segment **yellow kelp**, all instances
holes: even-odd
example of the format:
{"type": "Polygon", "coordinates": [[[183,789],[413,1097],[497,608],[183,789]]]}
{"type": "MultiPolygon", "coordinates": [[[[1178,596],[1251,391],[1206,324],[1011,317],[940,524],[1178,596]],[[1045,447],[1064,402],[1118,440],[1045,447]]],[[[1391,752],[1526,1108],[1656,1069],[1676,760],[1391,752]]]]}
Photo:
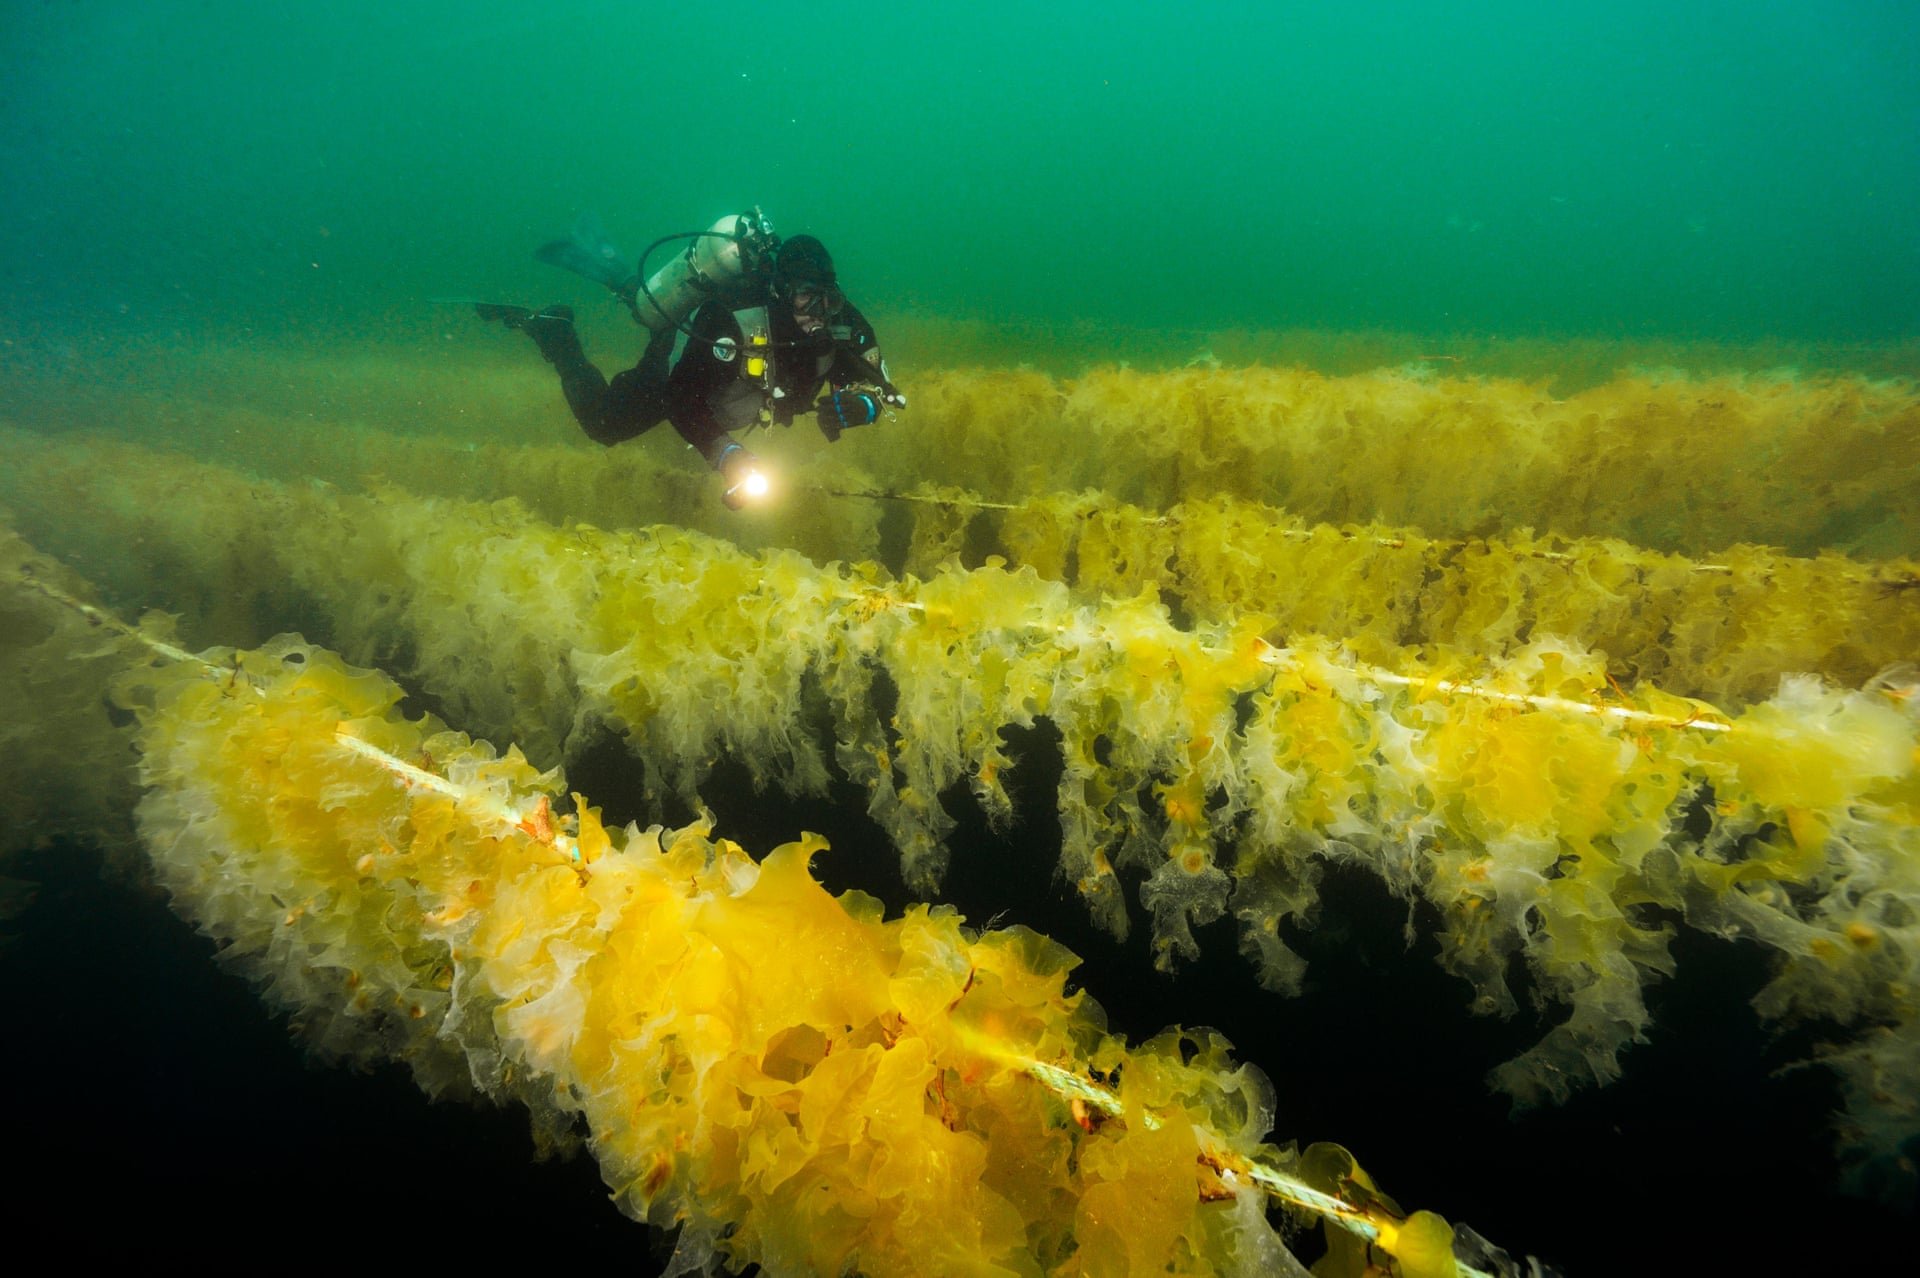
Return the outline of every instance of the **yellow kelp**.
{"type": "MultiPolygon", "coordinates": [[[[1538,635],[1569,636],[1606,657],[1609,677],[1628,688],[1643,683],[1730,707],[1771,696],[1782,672],[1817,674],[1853,687],[1920,653],[1920,562],[1794,557],[1753,545],[1723,546],[1708,560],[1654,552],[1613,539],[1542,536],[1519,529],[1470,539],[1437,538],[1394,524],[1314,525],[1274,506],[1217,495],[1159,512],[1096,492],[1035,495],[1010,504],[931,484],[885,498],[819,495],[877,491],[817,458],[778,512],[719,518],[699,475],[635,450],[462,448],[436,441],[353,430],[324,442],[275,440],[282,469],[304,465],[358,482],[369,472],[408,476],[408,495],[515,494],[544,521],[568,528],[583,515],[602,528],[666,523],[711,534],[746,549],[796,549],[816,562],[878,559],[880,509],[892,510],[906,572],[928,579],[962,556],[972,566],[995,554],[1068,586],[1085,602],[1155,591],[1184,617],[1228,624],[1246,614],[1266,615],[1279,635],[1332,635],[1369,662],[1399,664],[1403,648],[1441,663],[1507,657],[1538,635]]],[[[363,537],[356,518],[336,518],[318,498],[348,499],[343,490],[256,484],[233,472],[101,439],[57,441],[0,430],[13,469],[0,486],[48,544],[66,547],[118,594],[139,589],[142,555],[126,555],[136,538],[197,539],[201,549],[168,557],[169,574],[214,568],[250,579],[243,593],[211,581],[166,600],[207,625],[209,636],[262,638],[285,625],[291,599],[280,529],[323,526],[328,537],[348,550],[363,537]],[[64,516],[80,501],[103,512],[99,530],[73,528],[64,516]],[[112,575],[121,566],[135,570],[124,585],[112,575]]],[[[518,725],[514,737],[535,753],[570,723],[518,725]]],[[[356,614],[378,607],[372,597],[355,603],[356,614]]]]}
{"type": "Polygon", "coordinates": [[[556,815],[553,776],[431,721],[397,716],[398,687],[292,637],[255,651],[217,651],[130,678],[123,693],[142,713],[142,834],[173,900],[329,1052],[353,1059],[400,1058],[431,1092],[468,1090],[525,1101],[553,1134],[579,1119],[622,1210],[680,1233],[678,1260],[784,1274],[1303,1274],[1267,1221],[1267,1190],[1351,1238],[1328,1253],[1333,1274],[1362,1257],[1413,1278],[1471,1273],[1452,1258],[1453,1229],[1426,1212],[1403,1218],[1343,1152],[1319,1145],[1305,1166],[1261,1142],[1272,1120],[1271,1090],[1257,1069],[1232,1063],[1217,1036],[1170,1033],[1135,1049],[1104,1033],[1097,1007],[1062,985],[1074,957],[1025,929],[972,933],[952,910],[919,906],[890,921],[862,894],[830,898],[808,874],[811,835],[754,862],[707,827],[605,830],[591,806],[556,815]]]}
{"type": "MultiPolygon", "coordinates": [[[[1432,366],[1383,367],[1336,376],[1303,367],[1094,368],[1068,378],[1019,368],[903,372],[913,407],[827,448],[809,423],[753,442],[809,476],[825,457],[887,489],[933,482],[1006,503],[1090,488],[1155,512],[1224,495],[1284,507],[1310,523],[1395,525],[1440,538],[1531,528],[1558,536],[1608,538],[1703,558],[1741,541],[1780,546],[1805,556],[1836,549],[1876,557],[1920,554],[1909,514],[1920,502],[1920,398],[1910,380],[1839,375],[1622,373],[1564,396],[1519,377],[1439,375],[1432,366]]],[[[733,530],[756,546],[791,533],[794,547],[825,558],[870,553],[823,545],[868,515],[793,502],[761,521],[724,515],[703,472],[667,430],[608,451],[585,444],[541,368],[449,371],[438,359],[336,367],[282,360],[229,370],[201,351],[159,376],[177,384],[198,364],[216,365],[167,398],[114,389],[78,395],[71,383],[19,389],[12,417],[69,429],[92,422],[133,423],[135,432],[279,475],[353,483],[377,473],[439,495],[480,499],[514,494],[556,522],[666,521],[733,530]]]]}
{"type": "Polygon", "coordinates": [[[1223,495],[1280,506],[1313,523],[1388,523],[1438,537],[1526,527],[1567,536],[1624,538],[1639,545],[1701,557],[1738,541],[1780,545],[1802,554],[1847,547],[1872,555],[1917,553],[1909,512],[1920,505],[1920,393],[1907,381],[1852,378],[1623,376],[1563,398],[1513,379],[1445,377],[1405,368],[1331,378],[1305,368],[1193,368],[1166,371],[1100,367],[1068,381],[1023,371],[946,372],[916,379],[910,431],[878,432],[851,449],[861,465],[890,488],[932,480],[1003,502],[1094,487],[1117,500],[1157,510],[1223,495]]]}
{"type": "Polygon", "coordinates": [[[138,473],[104,480],[29,452],[14,474],[39,480],[39,521],[71,546],[102,538],[136,550],[140,590],[227,598],[234,613],[271,615],[274,591],[291,582],[356,654],[408,651],[425,686],[467,720],[528,739],[543,763],[602,721],[619,729],[651,772],[690,804],[720,754],[798,793],[821,793],[832,763],[868,792],[869,811],[899,850],[906,881],[927,894],[938,886],[955,787],[967,785],[990,817],[1010,817],[1003,730],[1047,719],[1061,734],[1059,869],[1110,931],[1128,926],[1126,877],[1136,876],[1163,966],[1198,952],[1192,929],[1231,912],[1267,986],[1295,990],[1303,970],[1286,933],[1312,922],[1321,864],[1347,861],[1437,908],[1446,925],[1441,961],[1473,983],[1478,1010],[1510,1012],[1509,960],[1523,955],[1538,999],[1572,1008],[1541,1046],[1495,1076],[1515,1096],[1548,1100],[1618,1073],[1617,1054],[1645,1032],[1642,986],[1669,971],[1669,925],[1682,916],[1722,929],[1728,908],[1762,912],[1778,925],[1744,930],[1778,950],[1785,969],[1830,968],[1853,992],[1830,1007],[1863,1027],[1889,1022],[1915,1033],[1899,975],[1917,943],[1901,877],[1915,859],[1915,705],[1900,675],[1850,691],[1805,680],[1735,717],[1655,689],[1611,686],[1603,660],[1575,640],[1540,635],[1492,660],[1362,662],[1331,637],[1274,634],[1263,616],[1181,628],[1151,595],[1088,605],[1057,583],[995,565],[894,582],[868,567],[819,566],[793,553],[750,554],[683,529],[623,533],[545,525],[509,502],[486,505],[281,488],[133,450],[138,473]],[[201,546],[197,510],[168,492],[218,496],[220,544],[201,546]],[[1874,947],[1848,941],[1856,898],[1873,912],[1874,947]],[[1791,858],[1767,852],[1786,831],[1796,842],[1791,858]],[[115,501],[83,501],[96,486],[124,494],[115,501]]]}
{"type": "MultiPolygon", "coordinates": [[[[0,775],[0,858],[59,840],[85,840],[104,850],[117,870],[136,865],[131,814],[135,793],[131,731],[109,712],[107,688],[129,662],[144,658],[148,650],[80,599],[92,590],[71,570],[35,550],[0,522],[0,707],[0,748],[9,762],[0,775]]],[[[158,623],[147,630],[151,640],[165,638],[158,623]]]]}
{"type": "Polygon", "coordinates": [[[983,545],[1091,597],[1130,596],[1155,588],[1194,619],[1221,621],[1250,612],[1265,613],[1283,633],[1334,635],[1370,661],[1398,661],[1397,649],[1416,648],[1430,660],[1506,656],[1544,634],[1574,637],[1606,658],[1612,679],[1729,704],[1763,699],[1774,692],[1781,672],[1812,673],[1854,686],[1920,654],[1920,562],[1907,558],[1868,563],[1833,554],[1801,559],[1753,545],[1728,546],[1706,561],[1645,550],[1615,539],[1537,536],[1522,529],[1468,540],[1435,538],[1390,525],[1310,526],[1285,510],[1226,497],[1186,502],[1160,515],[1092,492],[980,507],[958,492],[927,491],[907,567],[927,576],[966,542],[983,545]],[[922,522],[944,525],[946,539],[923,543],[917,533],[922,522]]]}

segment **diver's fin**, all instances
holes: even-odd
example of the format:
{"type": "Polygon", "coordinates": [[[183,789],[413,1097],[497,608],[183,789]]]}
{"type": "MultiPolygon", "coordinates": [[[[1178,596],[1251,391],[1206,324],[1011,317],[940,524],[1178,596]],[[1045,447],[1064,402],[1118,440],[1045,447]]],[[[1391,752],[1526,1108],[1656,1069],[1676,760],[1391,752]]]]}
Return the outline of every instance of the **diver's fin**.
{"type": "Polygon", "coordinates": [[[542,262],[580,275],[602,285],[629,302],[637,295],[639,279],[627,260],[607,236],[598,218],[590,212],[583,212],[577,219],[570,239],[552,241],[537,248],[533,256],[542,262]]]}
{"type": "Polygon", "coordinates": [[[533,340],[543,357],[567,374],[569,369],[578,370],[588,367],[581,340],[574,326],[574,313],[571,307],[561,303],[551,304],[537,311],[518,305],[476,302],[473,309],[483,321],[500,321],[508,329],[524,332],[533,340]]]}
{"type": "Polygon", "coordinates": [[[530,308],[515,305],[481,302],[473,302],[473,308],[479,318],[487,322],[499,321],[509,329],[522,329],[534,313],[530,308]]]}

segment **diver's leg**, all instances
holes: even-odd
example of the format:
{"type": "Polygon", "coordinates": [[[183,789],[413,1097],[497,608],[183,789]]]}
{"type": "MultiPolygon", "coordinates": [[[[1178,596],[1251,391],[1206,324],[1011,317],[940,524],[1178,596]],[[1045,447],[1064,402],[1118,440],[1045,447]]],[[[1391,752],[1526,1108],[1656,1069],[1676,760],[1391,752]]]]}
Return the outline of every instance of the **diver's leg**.
{"type": "Polygon", "coordinates": [[[544,358],[553,365],[560,378],[564,396],[576,420],[592,435],[601,419],[607,390],[607,380],[587,358],[573,321],[572,308],[554,304],[523,319],[518,326],[532,338],[544,358]]]}
{"type": "Polygon", "coordinates": [[[675,329],[666,329],[653,335],[639,363],[633,368],[614,375],[600,406],[598,433],[592,425],[587,427],[589,435],[605,443],[617,442],[644,432],[666,418],[669,406],[668,380],[670,359],[675,340],[675,329]]]}
{"type": "Polygon", "coordinates": [[[675,334],[673,328],[654,334],[638,367],[616,375],[611,384],[586,357],[569,307],[556,303],[537,312],[514,306],[482,304],[475,308],[483,319],[501,321],[507,328],[525,331],[559,375],[569,409],[590,438],[608,446],[642,433],[665,418],[667,378],[675,334]]]}

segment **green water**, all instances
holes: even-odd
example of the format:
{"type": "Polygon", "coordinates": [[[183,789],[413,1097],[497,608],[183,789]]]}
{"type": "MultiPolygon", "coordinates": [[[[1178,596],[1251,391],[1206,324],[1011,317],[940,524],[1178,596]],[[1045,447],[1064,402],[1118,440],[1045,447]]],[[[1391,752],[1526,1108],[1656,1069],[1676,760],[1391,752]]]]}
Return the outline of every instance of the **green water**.
{"type": "MultiPolygon", "coordinates": [[[[628,249],[758,203],[781,231],[825,238],[856,301],[913,339],[917,366],[981,355],[1037,362],[1059,347],[1117,357],[1286,353],[1282,330],[1476,335],[1444,349],[1470,371],[1504,372],[1495,337],[1634,343],[1873,344],[1906,352],[1861,368],[1910,372],[1920,329],[1920,7],[1910,3],[1456,4],[971,5],[297,4],[0,1],[0,338],[34,358],[0,352],[0,415],[47,371],[104,394],[151,389],[96,353],[256,343],[325,351],[444,333],[504,369],[546,376],[529,349],[442,299],[571,300],[609,371],[632,354],[632,325],[590,285],[535,263],[529,251],[591,209],[628,249]],[[997,335],[960,351],[929,345],[966,329],[921,320],[985,322],[997,335]]],[[[1324,986],[1285,1003],[1256,990],[1228,935],[1176,983],[1092,933],[1075,904],[1049,928],[1090,957],[1086,983],[1136,1037],[1170,1021],[1224,1026],[1287,1097],[1277,1137],[1346,1139],[1392,1191],[1586,1273],[1685,1271],[1674,1255],[1823,1248],[1833,1270],[1883,1263],[1896,1230],[1882,1208],[1830,1197],[1832,1080],[1801,1068],[1820,1035],[1764,1039],[1745,1003],[1763,980],[1760,957],[1688,932],[1684,977],[1654,990],[1655,1042],[1629,1055],[1621,1084],[1515,1123],[1479,1079],[1539,1029],[1466,1017],[1461,990],[1400,936],[1403,906],[1350,883],[1313,950],[1324,986]],[[1670,1212],[1694,1245],[1662,1253],[1647,1243],[1670,1212]]],[[[602,1200],[589,1166],[532,1209],[521,1148],[464,1177],[491,1144],[463,1111],[445,1122],[465,1144],[409,1162],[412,1110],[380,1111],[294,1060],[244,989],[210,986],[213,967],[147,900],[141,926],[114,930],[88,879],[37,914],[58,957],[4,967],[15,1005],[67,1058],[12,1052],[9,1095],[74,1078],[71,1108],[45,1104],[23,1162],[62,1191],[28,1202],[72,1234],[101,1228],[93,1176],[159,1188],[121,1233],[166,1254],[195,1244],[171,1224],[219,1214],[294,1238],[337,1229],[341,1184],[358,1204],[434,1194],[535,1237],[572,1201],[591,1223],[552,1227],[578,1255],[640,1248],[602,1200]],[[248,1086],[271,1093],[271,1121],[253,1121],[248,1086]]],[[[386,369],[337,386],[333,363],[256,407],[298,423],[413,420],[415,385],[386,369]]],[[[728,832],[758,847],[815,827],[858,849],[858,820],[754,801],[728,832]]],[[[946,895],[989,918],[1010,898],[1004,881],[970,890],[962,854],[946,895]]],[[[1349,370],[1408,361],[1422,348],[1354,339],[1349,370]]],[[[470,400],[422,404],[420,420],[479,430],[470,400]]],[[[1567,387],[1608,377],[1617,363],[1589,345],[1567,387]]],[[[553,437],[580,442],[549,382],[540,390],[553,437]]],[[[875,847],[846,876],[867,888],[892,851],[875,847]]],[[[586,769],[576,783],[605,803],[618,791],[586,769]]]]}
{"type": "Polygon", "coordinates": [[[867,308],[1050,325],[1343,329],[1883,341],[1920,332],[1920,11],[1905,3],[1433,3],[1134,5],[657,6],[628,3],[466,4],[10,3],[2,7],[0,283],[16,323],[357,332],[418,325],[441,296],[589,300],[592,291],[531,262],[529,248],[593,208],[628,248],[758,202],[781,230],[822,235],[867,308]]]}

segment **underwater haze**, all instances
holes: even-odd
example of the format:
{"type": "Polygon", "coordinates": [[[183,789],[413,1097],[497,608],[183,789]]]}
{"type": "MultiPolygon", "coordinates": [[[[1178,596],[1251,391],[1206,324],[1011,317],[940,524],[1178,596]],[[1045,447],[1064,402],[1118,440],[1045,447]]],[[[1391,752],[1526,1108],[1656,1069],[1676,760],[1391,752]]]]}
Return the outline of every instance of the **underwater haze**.
{"type": "MultiPolygon", "coordinates": [[[[618,610],[581,565],[675,538],[752,582],[979,583],[1013,594],[1043,577],[1074,610],[1126,604],[1183,644],[1204,631],[1363,659],[1439,732],[1477,718],[1427,691],[1502,676],[1529,644],[1591,655],[1590,706],[1641,697],[1676,734],[1765,707],[1785,676],[1919,711],[1920,379],[1920,7],[1911,0],[1752,2],[726,4],[0,0],[0,556],[46,555],[123,618],[171,613],[182,646],[253,645],[292,629],[407,683],[407,704],[553,766],[617,822],[661,817],[612,711],[585,701],[569,661],[613,659],[631,631],[671,638],[718,688],[749,662],[618,610]],[[639,352],[627,312],[601,288],[533,256],[590,213],[627,253],[758,205],[781,235],[819,235],[913,404],[839,441],[803,424],[751,440],[789,487],[764,511],[736,512],[672,429],[603,449],[584,436],[531,344],[472,315],[473,301],[577,307],[588,354],[611,374],[639,352]],[[601,614],[620,641],[567,648],[576,620],[601,614]]],[[[1312,973],[1286,998],[1256,971],[1236,916],[1201,921],[1204,957],[1159,972],[1139,864],[1123,865],[1130,935],[1115,940],[1055,865],[1072,833],[1058,726],[987,718],[995,692],[966,721],[1009,756],[1010,834],[957,782],[925,803],[959,822],[938,903],[1046,934],[1086,958],[1074,978],[1134,1040],[1172,1024],[1218,1027],[1276,1086],[1275,1143],[1341,1140],[1389,1192],[1580,1277],[1618,1273],[1879,1272],[1912,1248],[1915,1088],[1846,1089],[1830,1058],[1856,1040],[1890,1043],[1920,1080],[1918,987],[1868,963],[1920,962],[1920,856],[1886,857],[1911,889],[1848,946],[1859,1005],[1756,1011],[1779,974],[1818,969],[1807,954],[1658,900],[1589,915],[1660,958],[1595,941],[1651,1024],[1597,1050],[1568,1101],[1517,1112],[1488,1076],[1572,1015],[1529,956],[1550,941],[1510,899],[1475,977],[1536,998],[1514,1016],[1475,1015],[1437,904],[1306,825],[1288,851],[1314,866],[1284,926],[1312,973]],[[1891,1132],[1865,1193],[1840,1189],[1852,1102],[1891,1132]]],[[[116,853],[134,845],[131,796],[91,832],[89,794],[133,781],[75,759],[129,757],[130,722],[58,658],[12,678],[42,577],[0,573],[0,746],[31,783],[0,794],[0,999],[17,1030],[0,1049],[1,1137],[35,1184],[12,1223],[63,1247],[211,1263],[612,1264],[658,1272],[660,1237],[618,1214],[590,1157],[534,1162],[526,1114],[429,1103],[398,1066],[362,1076],[313,1064],[282,1017],[116,853]],[[99,754],[24,712],[57,691],[99,723],[99,754]]],[[[718,832],[758,855],[810,829],[832,843],[814,866],[830,888],[920,902],[855,781],[796,798],[704,743],[718,832]]],[[[1760,902],[1761,851],[1826,836],[1785,816],[1702,854],[1713,790],[1674,764],[1684,799],[1578,838],[1726,870],[1726,898],[1760,902]]],[[[1920,847],[1911,744],[1861,826],[1903,855],[1920,847]]],[[[1543,809],[1582,792],[1578,762],[1526,747],[1502,782],[1543,809]]],[[[1366,732],[1411,736],[1372,683],[1347,714],[1361,789],[1394,781],[1366,732]]],[[[1851,887],[1815,855],[1764,900],[1796,928],[1851,887]]],[[[1505,825],[1457,823],[1412,852],[1477,856],[1505,825]]],[[[919,748],[884,677],[854,709],[919,748]]],[[[1593,850],[1548,862],[1567,893],[1607,872],[1593,850]]],[[[1172,829],[1158,774],[1123,791],[1172,829]]],[[[1254,756],[1244,693],[1218,734],[1254,756]]],[[[1608,738],[1622,760],[1660,759],[1651,738],[1608,738]]],[[[1090,745],[1074,765],[1100,781],[1118,766],[1090,745]]],[[[1491,897],[1464,869],[1450,882],[1472,910],[1491,897]]],[[[1228,813],[1207,853],[1233,869],[1228,813]]],[[[761,712],[711,697],[713,724],[761,712]]],[[[1065,632],[1052,594],[1031,633],[1065,632]]],[[[980,630],[1019,629],[983,603],[980,630]]]]}
{"type": "Polygon", "coordinates": [[[0,88],[0,190],[6,191],[0,277],[15,324],[100,323],[275,331],[419,323],[435,297],[481,295],[536,303],[586,291],[531,262],[529,249],[593,209],[626,249],[758,203],[782,231],[820,234],[866,309],[1056,324],[1875,340],[1912,336],[1920,315],[1920,21],[1910,3],[1078,4],[670,6],[625,3],[463,4],[13,3],[0,10],[8,75],[0,88]]]}

